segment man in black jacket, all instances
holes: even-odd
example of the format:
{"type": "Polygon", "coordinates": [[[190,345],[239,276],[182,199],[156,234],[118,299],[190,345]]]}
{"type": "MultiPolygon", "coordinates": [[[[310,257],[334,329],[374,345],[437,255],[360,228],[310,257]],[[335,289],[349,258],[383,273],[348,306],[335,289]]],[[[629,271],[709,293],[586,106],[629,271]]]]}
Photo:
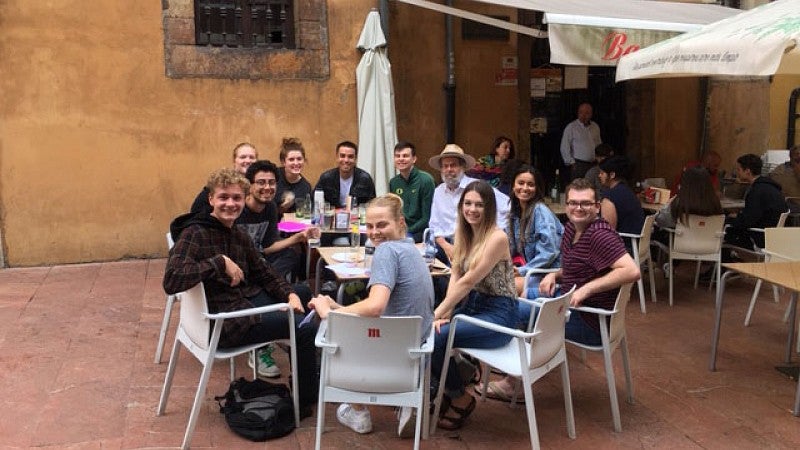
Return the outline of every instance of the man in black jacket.
{"type": "Polygon", "coordinates": [[[764,247],[764,233],[750,231],[749,228],[762,228],[775,227],[781,213],[787,211],[787,206],[780,185],[767,176],[761,176],[762,164],[761,158],[753,154],[744,154],[737,159],[737,177],[740,181],[752,184],[745,195],[745,206],[740,212],[726,221],[729,225],[725,237],[725,243],[745,248],[752,249],[753,243],[760,248],[764,247]]]}
{"type": "Polygon", "coordinates": [[[356,167],[358,151],[357,145],[347,140],[336,145],[336,151],[338,167],[325,171],[320,177],[315,188],[324,191],[325,201],[338,208],[345,207],[347,196],[354,196],[359,204],[365,204],[370,200],[376,197],[374,182],[368,172],[356,167]]]}

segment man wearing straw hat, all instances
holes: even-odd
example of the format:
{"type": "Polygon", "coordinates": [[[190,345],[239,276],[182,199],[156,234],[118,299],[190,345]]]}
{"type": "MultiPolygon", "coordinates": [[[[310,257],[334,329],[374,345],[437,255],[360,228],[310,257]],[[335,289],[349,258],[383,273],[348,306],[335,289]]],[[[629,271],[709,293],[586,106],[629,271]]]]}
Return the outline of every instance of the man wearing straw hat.
{"type": "MultiPolygon", "coordinates": [[[[438,258],[449,264],[453,249],[452,241],[455,231],[455,227],[458,210],[458,202],[466,186],[471,183],[478,180],[465,175],[465,171],[475,165],[475,158],[464,153],[463,149],[455,144],[447,144],[440,154],[429,159],[430,166],[440,172],[443,183],[437,186],[434,192],[429,227],[435,238],[438,249],[438,258]]],[[[502,229],[506,228],[508,215],[510,206],[509,197],[493,188],[497,203],[497,226],[502,229]]]]}

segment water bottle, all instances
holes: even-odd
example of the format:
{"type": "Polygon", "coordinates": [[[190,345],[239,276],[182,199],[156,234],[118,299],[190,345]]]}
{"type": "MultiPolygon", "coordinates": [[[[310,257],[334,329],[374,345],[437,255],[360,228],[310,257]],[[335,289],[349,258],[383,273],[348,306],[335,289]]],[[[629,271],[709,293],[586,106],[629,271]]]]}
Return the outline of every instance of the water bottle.
{"type": "Polygon", "coordinates": [[[365,258],[364,262],[365,264],[365,268],[370,269],[372,262],[372,258],[375,251],[375,247],[370,239],[367,239],[365,243],[365,258]]]}
{"type": "Polygon", "coordinates": [[[435,238],[432,232],[428,234],[428,236],[424,244],[424,252],[423,254],[426,265],[432,265],[436,257],[436,249],[435,238]]]}
{"type": "Polygon", "coordinates": [[[556,204],[560,203],[560,180],[559,169],[556,168],[554,181],[551,187],[550,197],[552,203],[556,204]]]}
{"type": "Polygon", "coordinates": [[[314,212],[314,217],[318,217],[317,224],[322,228],[330,227],[325,221],[325,216],[324,214],[325,210],[324,206],[325,202],[324,197],[324,192],[320,189],[314,190],[314,198],[313,202],[314,212]]]}
{"type": "Polygon", "coordinates": [[[311,224],[311,230],[310,234],[308,238],[308,244],[310,248],[319,248],[321,245],[321,232],[320,227],[323,216],[323,212],[314,205],[312,213],[311,224]]]}

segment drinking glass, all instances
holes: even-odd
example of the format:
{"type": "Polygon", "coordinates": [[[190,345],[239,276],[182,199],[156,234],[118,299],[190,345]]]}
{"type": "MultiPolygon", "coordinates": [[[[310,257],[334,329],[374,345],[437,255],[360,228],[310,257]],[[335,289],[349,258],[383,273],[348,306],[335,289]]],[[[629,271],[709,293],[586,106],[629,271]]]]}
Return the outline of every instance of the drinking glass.
{"type": "Polygon", "coordinates": [[[295,200],[296,208],[295,213],[295,217],[298,219],[303,219],[306,217],[307,207],[306,202],[304,199],[300,198],[296,198],[295,200]]]}
{"type": "Polygon", "coordinates": [[[358,223],[356,222],[351,225],[350,241],[351,259],[356,263],[359,259],[360,233],[358,223]]]}
{"type": "Polygon", "coordinates": [[[321,239],[321,229],[317,226],[313,226],[309,228],[308,243],[310,248],[319,248],[321,244],[320,237],[321,239]]]}

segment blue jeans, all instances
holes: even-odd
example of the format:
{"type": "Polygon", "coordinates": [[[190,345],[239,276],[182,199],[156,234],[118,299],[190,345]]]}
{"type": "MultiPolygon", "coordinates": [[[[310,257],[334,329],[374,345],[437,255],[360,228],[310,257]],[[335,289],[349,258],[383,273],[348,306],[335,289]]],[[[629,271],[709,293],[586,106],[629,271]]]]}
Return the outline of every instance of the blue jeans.
{"type": "Polygon", "coordinates": [[[578,311],[573,310],[565,326],[565,338],[569,340],[581,343],[587,345],[598,346],[602,344],[600,333],[590,326],[586,320],[581,315],[583,314],[578,311]]]}
{"type": "MultiPolygon", "coordinates": [[[[581,343],[587,345],[598,346],[602,344],[600,333],[590,326],[588,322],[582,317],[582,313],[576,310],[572,310],[569,318],[565,325],[565,338],[569,340],[581,343]]],[[[530,314],[530,305],[518,301],[518,314],[521,328],[526,328],[530,314]]],[[[559,291],[556,295],[562,295],[559,291]]]]}
{"type": "MultiPolygon", "coordinates": [[[[515,327],[517,323],[517,309],[513,298],[497,296],[492,297],[471,290],[466,301],[454,311],[453,315],[463,314],[511,328],[515,327]]],[[[510,336],[483,328],[464,322],[458,322],[453,343],[454,348],[464,347],[475,348],[499,348],[510,341],[510,336]]],[[[450,324],[444,324],[435,338],[431,364],[432,378],[438,380],[441,376],[450,328],[450,324]]],[[[452,398],[460,397],[465,391],[465,381],[461,379],[459,372],[453,359],[451,358],[445,383],[447,395],[452,398]]]]}

